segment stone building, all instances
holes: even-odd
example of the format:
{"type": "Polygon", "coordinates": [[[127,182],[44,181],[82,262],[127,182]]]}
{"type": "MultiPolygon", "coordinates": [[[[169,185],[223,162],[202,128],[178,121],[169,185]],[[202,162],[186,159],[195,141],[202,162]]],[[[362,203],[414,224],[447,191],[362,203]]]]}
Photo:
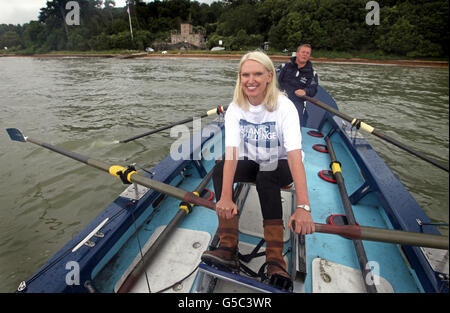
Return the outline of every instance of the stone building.
{"type": "Polygon", "coordinates": [[[180,26],[180,32],[176,31],[171,34],[171,45],[175,45],[177,46],[184,47],[187,49],[205,49],[206,47],[205,36],[204,32],[193,32],[193,25],[186,23],[182,23],[180,26]]]}

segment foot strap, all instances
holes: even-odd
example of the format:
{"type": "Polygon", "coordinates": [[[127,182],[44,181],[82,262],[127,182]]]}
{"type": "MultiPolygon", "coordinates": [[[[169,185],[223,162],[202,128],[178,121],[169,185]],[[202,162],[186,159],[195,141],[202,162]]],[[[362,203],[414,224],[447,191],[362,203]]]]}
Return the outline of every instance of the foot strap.
{"type": "Polygon", "coordinates": [[[263,264],[258,272],[258,276],[262,277],[261,278],[261,281],[265,281],[281,290],[286,290],[292,292],[293,286],[293,284],[288,272],[278,263],[274,261],[268,261],[263,264]],[[269,277],[269,276],[265,274],[265,269],[267,265],[271,265],[275,266],[279,268],[289,276],[287,278],[286,276],[279,274],[274,274],[269,277]]]}
{"type": "Polygon", "coordinates": [[[239,259],[246,263],[250,262],[253,258],[258,257],[265,255],[265,252],[258,252],[265,241],[266,240],[262,239],[261,240],[255,247],[250,254],[242,255],[243,254],[239,253],[239,259]]]}

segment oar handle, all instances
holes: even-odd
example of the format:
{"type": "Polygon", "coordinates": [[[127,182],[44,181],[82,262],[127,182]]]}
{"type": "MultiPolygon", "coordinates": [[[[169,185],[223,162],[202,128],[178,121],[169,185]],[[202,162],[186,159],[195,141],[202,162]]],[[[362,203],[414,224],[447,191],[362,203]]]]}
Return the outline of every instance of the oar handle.
{"type": "Polygon", "coordinates": [[[209,116],[212,115],[217,114],[219,115],[224,113],[226,108],[225,108],[222,106],[217,106],[219,107],[210,110],[206,112],[205,116],[209,116]]]}
{"type": "Polygon", "coordinates": [[[432,248],[448,250],[449,248],[449,238],[445,236],[439,235],[420,233],[395,230],[364,226],[352,225],[343,225],[341,226],[335,225],[314,223],[316,232],[339,235],[348,239],[356,240],[356,239],[406,245],[432,248]]]}
{"type": "Polygon", "coordinates": [[[321,233],[331,234],[338,235],[344,237],[348,239],[360,239],[361,237],[361,233],[360,226],[356,225],[346,225],[340,226],[328,224],[314,223],[316,232],[321,233]]]}

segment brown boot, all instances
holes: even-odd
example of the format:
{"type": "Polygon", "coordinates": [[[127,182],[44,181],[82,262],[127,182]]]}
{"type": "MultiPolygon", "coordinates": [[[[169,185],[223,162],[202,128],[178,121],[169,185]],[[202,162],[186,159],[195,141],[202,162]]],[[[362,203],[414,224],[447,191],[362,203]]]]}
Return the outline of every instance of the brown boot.
{"type": "Polygon", "coordinates": [[[286,262],[285,262],[282,254],[284,245],[283,242],[283,222],[281,219],[263,220],[264,236],[266,243],[266,254],[267,272],[267,276],[269,283],[281,289],[286,289],[288,290],[292,288],[292,282],[290,277],[286,270],[286,262]]]}
{"type": "Polygon", "coordinates": [[[209,251],[205,251],[200,259],[208,265],[216,267],[222,270],[235,272],[239,270],[238,247],[238,217],[236,214],[232,219],[226,219],[219,216],[219,229],[220,243],[217,249],[209,251]]]}

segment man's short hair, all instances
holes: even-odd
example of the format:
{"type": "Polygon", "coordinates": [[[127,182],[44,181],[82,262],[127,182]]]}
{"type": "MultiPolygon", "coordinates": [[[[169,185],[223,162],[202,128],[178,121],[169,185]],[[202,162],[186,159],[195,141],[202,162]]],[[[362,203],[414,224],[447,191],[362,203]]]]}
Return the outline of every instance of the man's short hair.
{"type": "Polygon", "coordinates": [[[311,49],[312,51],[312,49],[311,45],[306,43],[307,44],[300,44],[302,45],[298,46],[297,51],[298,51],[303,47],[307,47],[311,49]]]}

